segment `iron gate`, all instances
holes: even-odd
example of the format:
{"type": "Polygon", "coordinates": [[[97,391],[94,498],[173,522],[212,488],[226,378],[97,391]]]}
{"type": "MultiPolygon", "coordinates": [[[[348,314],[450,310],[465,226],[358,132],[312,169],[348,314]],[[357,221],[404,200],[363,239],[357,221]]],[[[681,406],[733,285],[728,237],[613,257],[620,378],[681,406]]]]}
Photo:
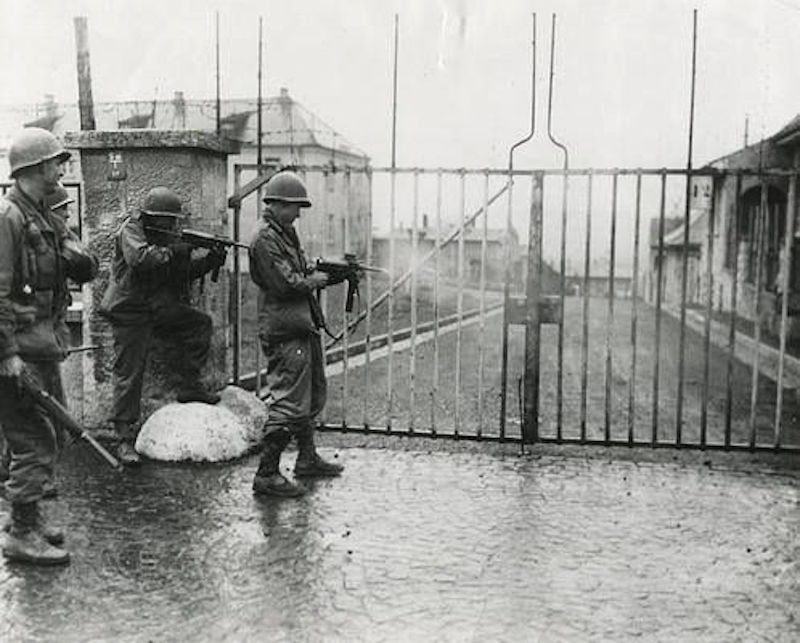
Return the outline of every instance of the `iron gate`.
{"type": "MultiPolygon", "coordinates": [[[[327,290],[329,402],[323,426],[337,430],[532,443],[539,442],[736,449],[795,450],[800,444],[796,416],[798,377],[793,299],[782,294],[797,292],[792,266],[797,175],[787,170],[643,169],[529,170],[336,167],[331,165],[301,167],[315,205],[299,230],[310,255],[337,255],[354,250],[364,262],[387,268],[388,276],[365,274],[360,310],[346,314],[341,289],[327,290]]],[[[243,264],[236,257],[233,296],[234,380],[262,392],[262,369],[255,332],[255,297],[243,264]]],[[[246,241],[261,213],[255,195],[270,173],[259,176],[255,165],[241,165],[235,171],[234,235],[246,241]],[[246,172],[255,177],[241,187],[246,172]]]]}

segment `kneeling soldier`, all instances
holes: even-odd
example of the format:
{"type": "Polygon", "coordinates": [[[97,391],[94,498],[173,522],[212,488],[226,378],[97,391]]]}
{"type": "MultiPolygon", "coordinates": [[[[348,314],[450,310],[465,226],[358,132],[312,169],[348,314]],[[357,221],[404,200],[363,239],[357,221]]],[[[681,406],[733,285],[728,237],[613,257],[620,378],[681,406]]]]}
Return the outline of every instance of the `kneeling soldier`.
{"type": "Polygon", "coordinates": [[[115,355],[113,367],[114,393],[112,421],[119,438],[118,457],[123,464],[136,466],[141,460],[134,448],[139,420],[142,388],[147,357],[154,336],[167,340],[176,352],[175,366],[182,378],[182,386],[177,395],[178,402],[194,401],[215,404],[220,400],[218,394],[207,391],[200,382],[200,376],[208,358],[212,334],[212,319],[189,304],[189,282],[224,265],[226,251],[209,250],[201,257],[192,257],[192,246],[183,242],[175,242],[178,223],[184,216],[180,198],[167,187],[156,187],[149,191],[140,211],[135,212],[123,222],[117,234],[111,278],[99,310],[112,324],[115,355]]]}

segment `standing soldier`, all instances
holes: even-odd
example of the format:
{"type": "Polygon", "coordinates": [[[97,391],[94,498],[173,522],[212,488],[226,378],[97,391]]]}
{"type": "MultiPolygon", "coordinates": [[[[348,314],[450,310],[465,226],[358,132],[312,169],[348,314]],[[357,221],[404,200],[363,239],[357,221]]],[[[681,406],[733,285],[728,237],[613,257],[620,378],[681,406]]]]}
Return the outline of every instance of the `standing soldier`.
{"type": "MultiPolygon", "coordinates": [[[[63,186],[59,185],[46,198],[46,205],[54,216],[51,222],[56,235],[61,241],[61,253],[67,277],[78,285],[93,280],[98,273],[98,260],[86,250],[77,236],[68,226],[68,206],[75,201],[63,186]]],[[[0,482],[5,482],[8,478],[9,466],[11,455],[0,432],[0,482]]],[[[72,297],[68,290],[66,296],[60,301],[60,309],[55,314],[55,326],[61,328],[66,322],[67,311],[72,302],[72,297]]],[[[58,491],[53,479],[44,483],[43,498],[57,497],[58,491]]],[[[62,431],[56,426],[57,441],[60,450],[63,445],[65,437],[62,431]]],[[[62,390],[56,398],[63,404],[65,400],[62,390]]]]}
{"type": "Polygon", "coordinates": [[[176,241],[179,221],[185,217],[179,196],[167,187],[155,187],[148,192],[142,208],[124,220],[117,233],[111,279],[99,310],[112,324],[115,356],[113,365],[114,393],[112,422],[119,437],[118,457],[124,465],[137,465],[141,461],[134,447],[140,413],[141,395],[147,356],[154,336],[167,340],[175,352],[175,365],[183,381],[177,396],[179,402],[194,401],[215,404],[221,399],[217,394],[207,391],[199,381],[208,357],[212,334],[212,319],[189,304],[189,286],[191,281],[222,266],[226,258],[225,250],[210,250],[199,257],[192,257],[192,247],[187,243],[176,241]]]}
{"type": "Polygon", "coordinates": [[[313,293],[329,284],[327,273],[309,269],[293,223],[300,216],[300,208],[310,207],[306,187],[297,175],[287,170],[276,174],[265,184],[263,200],[265,204],[264,225],[255,236],[250,247],[250,276],[259,288],[258,303],[259,333],[262,348],[267,360],[267,386],[269,390],[269,413],[264,447],[253,484],[254,493],[282,496],[299,496],[305,492],[303,487],[288,480],[280,473],[279,458],[293,435],[298,442],[298,455],[294,471],[296,476],[337,476],[344,470],[341,465],[325,461],[317,453],[314,442],[315,418],[324,408],[327,391],[320,331],[325,321],[313,293]]]}
{"type": "Polygon", "coordinates": [[[46,199],[57,188],[64,173],[64,164],[70,155],[49,131],[38,128],[27,128],[12,141],[8,156],[14,185],[0,201],[0,424],[10,452],[9,477],[5,484],[6,496],[11,505],[11,521],[3,548],[3,555],[8,559],[42,565],[62,564],[69,562],[69,553],[60,547],[64,539],[63,533],[47,525],[38,507],[47,483],[52,480],[58,443],[56,430],[51,419],[22,392],[18,380],[24,369],[53,397],[64,400],[59,364],[67,354],[69,335],[63,314],[69,295],[66,277],[73,276],[87,280],[96,274],[96,262],[77,245],[67,241],[67,229],[50,211],[46,199]]]}

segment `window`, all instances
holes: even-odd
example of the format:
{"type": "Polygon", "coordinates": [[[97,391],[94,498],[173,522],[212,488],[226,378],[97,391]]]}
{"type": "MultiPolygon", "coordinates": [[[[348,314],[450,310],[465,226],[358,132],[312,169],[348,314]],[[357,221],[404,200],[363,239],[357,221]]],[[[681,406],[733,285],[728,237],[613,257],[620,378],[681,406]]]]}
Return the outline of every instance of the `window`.
{"type": "MultiPolygon", "coordinates": [[[[743,269],[745,281],[754,285],[758,276],[763,288],[773,291],[777,285],[781,250],[785,235],[786,197],[778,188],[770,187],[767,193],[766,216],[762,216],[762,196],[760,187],[756,187],[745,192],[741,199],[739,219],[736,223],[740,244],[745,243],[744,265],[743,269]],[[761,271],[759,275],[759,257],[761,261],[761,271]]],[[[735,242],[729,229],[729,249],[727,265],[732,266],[732,253],[736,251],[735,242]]]]}

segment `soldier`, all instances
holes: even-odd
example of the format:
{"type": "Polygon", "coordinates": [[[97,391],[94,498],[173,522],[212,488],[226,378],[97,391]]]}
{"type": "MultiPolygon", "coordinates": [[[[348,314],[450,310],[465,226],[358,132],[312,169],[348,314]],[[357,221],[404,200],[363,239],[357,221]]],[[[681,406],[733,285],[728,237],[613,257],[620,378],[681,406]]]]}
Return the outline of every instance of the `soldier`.
{"type": "Polygon", "coordinates": [[[124,220],[116,236],[112,275],[99,310],[112,324],[115,355],[113,367],[114,393],[112,422],[119,437],[118,456],[123,465],[137,465],[141,461],[134,447],[138,428],[142,388],[147,356],[154,336],[167,340],[177,355],[174,363],[182,378],[182,386],[176,395],[179,402],[199,402],[214,404],[220,399],[217,394],[207,391],[200,381],[201,372],[208,358],[212,333],[212,321],[208,315],[189,304],[189,282],[223,265],[227,252],[217,250],[201,251],[201,256],[193,256],[191,245],[175,240],[179,222],[185,217],[179,196],[167,187],[155,187],[147,194],[142,208],[124,220]]]}
{"type": "MultiPolygon", "coordinates": [[[[52,221],[53,227],[62,243],[61,252],[67,275],[74,283],[83,284],[95,278],[98,270],[98,262],[95,256],[86,250],[77,236],[68,226],[68,206],[75,201],[63,186],[59,185],[45,199],[48,209],[55,215],[52,221]]],[[[8,471],[11,455],[1,434],[0,437],[0,483],[8,479],[8,471]]],[[[73,301],[68,289],[66,297],[60,301],[61,307],[56,313],[55,323],[59,327],[66,323],[67,310],[73,301]]],[[[56,498],[58,491],[54,479],[50,479],[44,484],[43,499],[56,498]]],[[[63,446],[65,436],[57,425],[56,432],[59,449],[63,446]]],[[[58,402],[65,403],[63,391],[59,391],[58,402]]]]}
{"type": "Polygon", "coordinates": [[[67,276],[83,281],[95,277],[97,262],[78,245],[70,241],[66,226],[51,213],[46,200],[59,186],[69,154],[49,131],[38,128],[28,128],[15,137],[9,149],[10,174],[15,184],[0,201],[0,424],[10,452],[9,477],[5,484],[6,496],[11,505],[11,520],[2,553],[7,559],[43,565],[69,563],[69,553],[60,547],[65,537],[62,532],[47,525],[39,507],[47,483],[52,480],[58,444],[57,432],[50,418],[21,391],[18,379],[25,369],[55,398],[64,400],[59,364],[66,356],[70,338],[63,314],[69,298],[67,276]]]}
{"type": "Polygon", "coordinates": [[[263,200],[265,204],[264,225],[255,236],[250,247],[250,276],[259,288],[258,303],[259,333],[262,348],[267,360],[267,386],[269,390],[269,411],[265,443],[253,484],[254,493],[281,496],[299,496],[305,492],[303,487],[285,478],[279,470],[280,457],[292,436],[298,441],[298,455],[294,470],[295,476],[337,476],[344,470],[341,465],[325,461],[317,453],[314,442],[315,419],[326,403],[326,381],[320,331],[324,323],[321,311],[314,296],[315,291],[328,285],[330,279],[325,272],[310,270],[293,224],[300,214],[300,209],[311,206],[305,185],[293,172],[283,171],[276,174],[265,184],[263,200]]]}

